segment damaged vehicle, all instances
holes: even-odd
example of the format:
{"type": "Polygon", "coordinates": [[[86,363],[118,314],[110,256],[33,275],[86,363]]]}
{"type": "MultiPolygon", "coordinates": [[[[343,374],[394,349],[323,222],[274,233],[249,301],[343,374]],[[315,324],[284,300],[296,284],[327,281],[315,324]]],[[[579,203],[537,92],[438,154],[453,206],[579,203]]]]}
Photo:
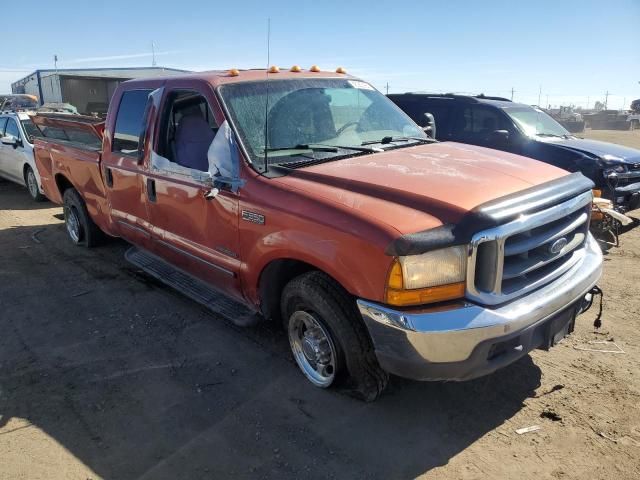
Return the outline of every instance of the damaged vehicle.
{"type": "Polygon", "coordinates": [[[620,213],[640,207],[640,150],[600,141],[584,139],[573,135],[541,109],[513,102],[500,97],[407,93],[388,96],[420,125],[427,126],[426,113],[433,115],[438,139],[476,145],[501,150],[536,159],[554,165],[570,172],[580,172],[593,181],[596,187],[602,191],[603,198],[610,199],[620,213]]]}
{"type": "Polygon", "coordinates": [[[106,118],[38,115],[33,118],[45,137],[36,139],[36,155],[47,196],[64,207],[65,224],[71,243],[89,247],[98,244],[103,233],[124,239],[133,245],[125,257],[139,268],[241,326],[269,320],[282,324],[295,361],[309,383],[321,388],[342,387],[364,399],[375,400],[386,387],[390,373],[418,380],[469,380],[511,364],[535,348],[549,349],[573,331],[577,316],[591,305],[592,292],[602,272],[602,253],[588,229],[593,183],[580,173],[570,173],[550,165],[495,150],[432,140],[400,109],[368,83],[346,74],[343,69],[329,72],[295,66],[289,69],[219,71],[124,82],[117,87],[106,118]]]}

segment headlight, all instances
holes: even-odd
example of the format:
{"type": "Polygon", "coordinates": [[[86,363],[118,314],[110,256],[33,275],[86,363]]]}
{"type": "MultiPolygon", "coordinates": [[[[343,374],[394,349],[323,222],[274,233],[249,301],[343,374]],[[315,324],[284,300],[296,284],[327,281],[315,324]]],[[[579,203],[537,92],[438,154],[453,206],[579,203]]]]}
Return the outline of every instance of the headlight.
{"type": "Polygon", "coordinates": [[[622,164],[613,166],[604,169],[603,174],[605,178],[609,176],[612,173],[623,173],[627,172],[627,166],[622,164]]]}
{"type": "Polygon", "coordinates": [[[460,298],[464,296],[465,286],[467,251],[467,246],[456,246],[417,255],[398,257],[394,262],[390,270],[387,283],[386,300],[388,304],[402,306],[417,305],[460,298]]]}

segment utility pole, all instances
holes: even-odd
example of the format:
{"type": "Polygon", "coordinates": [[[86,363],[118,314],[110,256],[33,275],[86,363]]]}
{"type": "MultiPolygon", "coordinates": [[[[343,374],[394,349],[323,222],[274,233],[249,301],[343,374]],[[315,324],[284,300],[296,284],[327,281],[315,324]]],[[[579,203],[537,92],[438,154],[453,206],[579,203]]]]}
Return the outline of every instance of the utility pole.
{"type": "Polygon", "coordinates": [[[514,97],[514,93],[515,91],[513,87],[512,86],[511,93],[511,101],[513,101],[514,97]]]}
{"type": "Polygon", "coordinates": [[[606,91],[605,96],[604,109],[607,110],[608,108],[608,97],[610,94],[607,89],[607,93],[606,91]]]}
{"type": "Polygon", "coordinates": [[[387,81],[386,86],[386,94],[388,97],[389,91],[389,84],[387,81]]]}
{"type": "Polygon", "coordinates": [[[539,93],[538,100],[537,104],[539,108],[541,101],[542,87],[540,84],[539,89],[539,93]]]}
{"type": "Polygon", "coordinates": [[[54,68],[57,72],[57,66],[58,58],[57,54],[54,54],[54,68]]]}
{"type": "Polygon", "coordinates": [[[157,66],[156,62],[155,53],[155,45],[153,41],[151,42],[152,56],[152,67],[156,67],[157,66]]]}

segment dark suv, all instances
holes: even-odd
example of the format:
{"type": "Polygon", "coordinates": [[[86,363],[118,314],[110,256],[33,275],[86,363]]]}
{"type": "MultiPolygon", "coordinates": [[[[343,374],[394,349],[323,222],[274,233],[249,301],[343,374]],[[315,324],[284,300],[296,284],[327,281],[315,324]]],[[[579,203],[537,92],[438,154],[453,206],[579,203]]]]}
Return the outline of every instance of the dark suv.
{"type": "Polygon", "coordinates": [[[612,199],[620,210],[630,210],[640,207],[640,151],[614,144],[580,138],[573,135],[547,114],[538,108],[512,102],[504,98],[483,96],[468,96],[449,94],[431,94],[407,93],[388,95],[392,100],[420,125],[428,127],[430,114],[435,118],[435,138],[442,141],[454,141],[507,151],[537,159],[572,172],[578,171],[594,181],[597,188],[602,190],[603,196],[612,199]]]}

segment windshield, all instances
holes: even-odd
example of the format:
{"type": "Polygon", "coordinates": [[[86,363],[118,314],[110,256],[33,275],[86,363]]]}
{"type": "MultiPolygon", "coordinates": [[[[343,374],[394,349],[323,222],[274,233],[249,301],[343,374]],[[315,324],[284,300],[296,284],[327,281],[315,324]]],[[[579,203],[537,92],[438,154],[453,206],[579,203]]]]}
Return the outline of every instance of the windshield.
{"type": "Polygon", "coordinates": [[[33,136],[40,136],[40,132],[35,125],[30,119],[22,119],[21,122],[24,131],[30,144],[33,143],[33,136]]]}
{"type": "Polygon", "coordinates": [[[504,110],[518,125],[524,132],[527,136],[561,136],[570,135],[570,133],[551,117],[540,109],[522,106],[516,107],[505,107],[504,110]]]}
{"type": "Polygon", "coordinates": [[[266,149],[269,164],[299,161],[300,150],[293,147],[319,145],[338,147],[334,149],[327,148],[320,152],[313,152],[314,158],[321,156],[327,158],[358,154],[372,150],[361,147],[365,142],[379,143],[385,137],[415,137],[419,140],[427,138],[426,134],[390,100],[365,82],[345,79],[296,79],[238,83],[221,86],[220,92],[243,144],[256,167],[260,170],[264,169],[264,158],[266,149]],[[265,136],[265,111],[267,118],[268,131],[265,136]]]}

